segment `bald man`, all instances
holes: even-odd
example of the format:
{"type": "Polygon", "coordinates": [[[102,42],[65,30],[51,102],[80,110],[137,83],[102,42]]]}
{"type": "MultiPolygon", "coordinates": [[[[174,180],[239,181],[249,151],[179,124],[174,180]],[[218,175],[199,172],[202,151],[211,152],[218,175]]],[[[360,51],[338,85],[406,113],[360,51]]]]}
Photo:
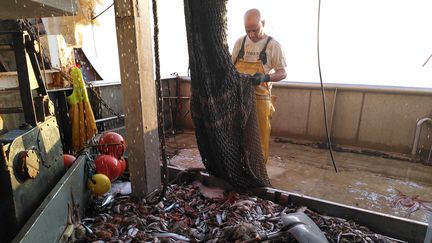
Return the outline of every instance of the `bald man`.
{"type": "Polygon", "coordinates": [[[272,114],[275,110],[272,104],[271,94],[272,82],[276,82],[286,78],[286,70],[285,72],[286,63],[285,56],[281,46],[275,39],[265,34],[264,30],[265,20],[261,18],[261,12],[257,9],[249,9],[244,16],[244,23],[246,35],[238,39],[234,46],[232,54],[232,60],[235,66],[240,73],[248,74],[252,76],[251,81],[256,86],[255,90],[258,119],[259,123],[261,144],[264,160],[267,161],[269,153],[269,142],[271,126],[270,121],[272,114]]]}

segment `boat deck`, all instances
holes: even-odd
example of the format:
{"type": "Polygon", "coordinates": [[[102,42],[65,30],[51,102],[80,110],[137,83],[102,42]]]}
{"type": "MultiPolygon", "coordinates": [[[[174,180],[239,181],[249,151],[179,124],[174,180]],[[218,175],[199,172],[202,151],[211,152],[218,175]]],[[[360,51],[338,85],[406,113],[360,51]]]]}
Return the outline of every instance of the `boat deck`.
{"type": "MultiPolygon", "coordinates": [[[[420,221],[427,222],[432,209],[432,204],[427,203],[432,200],[432,166],[403,160],[396,158],[385,158],[381,156],[376,156],[350,152],[333,152],[339,173],[335,173],[328,150],[319,148],[310,143],[304,142],[295,142],[278,138],[272,138],[270,144],[270,157],[266,167],[273,187],[284,190],[348,205],[420,221]]],[[[202,163],[193,132],[185,132],[171,137],[167,139],[168,151],[170,158],[170,165],[186,168],[204,167],[202,163]]]]}

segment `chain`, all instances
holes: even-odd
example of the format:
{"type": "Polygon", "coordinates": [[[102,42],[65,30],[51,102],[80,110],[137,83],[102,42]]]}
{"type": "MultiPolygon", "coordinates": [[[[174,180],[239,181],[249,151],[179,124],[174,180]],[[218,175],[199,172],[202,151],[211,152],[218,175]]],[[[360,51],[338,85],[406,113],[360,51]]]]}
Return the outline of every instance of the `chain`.
{"type": "Polygon", "coordinates": [[[122,115],[112,109],[107,103],[99,94],[96,90],[93,84],[89,83],[87,83],[95,98],[99,101],[99,103],[103,105],[107,110],[110,114],[115,115],[113,116],[121,117],[122,115]]]}
{"type": "MultiPolygon", "coordinates": [[[[87,83],[86,81],[86,83],[90,89],[94,96],[98,101],[101,104],[105,107],[110,114],[118,117],[122,117],[122,115],[117,112],[107,104],[107,103],[99,94],[92,83],[87,83]]],[[[69,74],[68,74],[65,72],[61,72],[62,77],[66,79],[68,82],[72,83],[72,79],[69,74]]]]}

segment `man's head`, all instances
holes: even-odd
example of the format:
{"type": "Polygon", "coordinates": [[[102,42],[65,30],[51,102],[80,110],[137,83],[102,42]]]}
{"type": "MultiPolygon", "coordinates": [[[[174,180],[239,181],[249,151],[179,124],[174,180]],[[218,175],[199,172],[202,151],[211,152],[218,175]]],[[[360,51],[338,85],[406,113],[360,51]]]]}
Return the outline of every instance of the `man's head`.
{"type": "Polygon", "coordinates": [[[265,20],[262,20],[261,17],[260,11],[257,9],[251,9],[246,12],[244,16],[244,20],[245,30],[249,38],[254,42],[256,42],[260,40],[265,36],[263,28],[265,24],[265,20]]]}

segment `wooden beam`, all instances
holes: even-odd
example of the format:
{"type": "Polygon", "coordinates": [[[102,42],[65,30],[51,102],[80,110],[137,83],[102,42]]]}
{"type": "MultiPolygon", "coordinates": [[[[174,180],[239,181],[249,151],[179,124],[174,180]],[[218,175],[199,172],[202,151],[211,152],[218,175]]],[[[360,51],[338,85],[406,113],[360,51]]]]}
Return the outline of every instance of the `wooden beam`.
{"type": "Polygon", "coordinates": [[[114,2],[121,77],[124,106],[125,118],[126,137],[128,145],[128,159],[133,195],[140,197],[144,196],[150,193],[161,185],[159,141],[158,132],[157,113],[156,96],[153,67],[153,57],[151,23],[150,4],[149,0],[115,0],[114,2]]]}

